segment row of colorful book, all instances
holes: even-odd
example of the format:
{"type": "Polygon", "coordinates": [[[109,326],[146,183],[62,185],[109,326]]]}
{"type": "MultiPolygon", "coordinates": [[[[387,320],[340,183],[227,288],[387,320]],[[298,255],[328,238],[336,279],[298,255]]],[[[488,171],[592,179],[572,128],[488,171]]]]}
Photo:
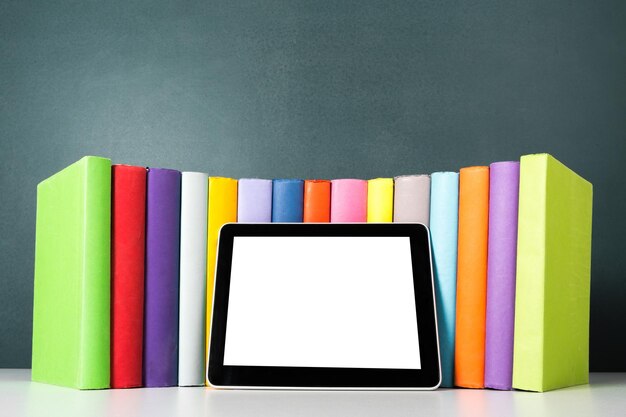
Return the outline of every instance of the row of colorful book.
{"type": "Polygon", "coordinates": [[[219,227],[228,222],[418,222],[430,227],[442,370],[442,387],[542,390],[587,383],[592,193],[592,185],[547,154],[522,156],[521,161],[502,162],[448,172],[366,180],[232,179],[166,169],[114,165],[106,158],[86,157],[38,184],[32,369],[32,380],[86,389],[203,385],[219,227]]]}

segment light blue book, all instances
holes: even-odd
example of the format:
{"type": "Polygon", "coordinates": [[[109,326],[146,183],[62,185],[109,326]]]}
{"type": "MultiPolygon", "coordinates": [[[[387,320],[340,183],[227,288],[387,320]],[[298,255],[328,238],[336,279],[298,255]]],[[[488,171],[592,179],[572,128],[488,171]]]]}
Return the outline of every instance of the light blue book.
{"type": "Polygon", "coordinates": [[[431,175],[430,222],[433,270],[435,285],[436,304],[440,349],[442,380],[441,387],[452,387],[454,382],[455,331],[456,299],[457,251],[458,225],[458,210],[459,174],[455,172],[436,172],[431,175]]]}

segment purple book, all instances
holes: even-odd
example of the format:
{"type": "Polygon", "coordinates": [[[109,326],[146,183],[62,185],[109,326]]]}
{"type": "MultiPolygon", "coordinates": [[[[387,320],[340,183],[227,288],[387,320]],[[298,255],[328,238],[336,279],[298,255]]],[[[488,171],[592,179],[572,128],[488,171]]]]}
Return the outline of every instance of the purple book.
{"type": "Polygon", "coordinates": [[[176,386],[178,377],[178,309],[180,209],[181,173],[175,170],[150,168],[147,174],[147,187],[145,277],[144,343],[143,360],[143,378],[144,386],[151,387],[176,386]]]}
{"type": "Polygon", "coordinates": [[[485,357],[485,387],[503,390],[512,390],[512,374],[516,271],[517,231],[519,184],[519,162],[498,162],[490,165],[490,182],[487,291],[485,357]]]}
{"type": "Polygon", "coordinates": [[[240,179],[238,182],[238,195],[237,222],[271,222],[272,210],[272,180],[264,179],[240,179]]]}

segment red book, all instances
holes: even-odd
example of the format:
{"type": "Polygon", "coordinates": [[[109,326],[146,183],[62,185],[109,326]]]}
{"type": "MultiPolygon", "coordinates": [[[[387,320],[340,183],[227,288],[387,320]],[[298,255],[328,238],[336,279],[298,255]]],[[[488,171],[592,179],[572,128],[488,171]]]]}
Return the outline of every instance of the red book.
{"type": "Polygon", "coordinates": [[[112,165],[111,255],[111,388],[138,387],[142,385],[142,356],[144,293],[145,225],[146,185],[146,169],[142,167],[119,165],[112,165]]]}
{"type": "Polygon", "coordinates": [[[331,190],[330,181],[326,180],[305,180],[304,189],[304,195],[303,222],[330,222],[330,196],[331,190]]]}

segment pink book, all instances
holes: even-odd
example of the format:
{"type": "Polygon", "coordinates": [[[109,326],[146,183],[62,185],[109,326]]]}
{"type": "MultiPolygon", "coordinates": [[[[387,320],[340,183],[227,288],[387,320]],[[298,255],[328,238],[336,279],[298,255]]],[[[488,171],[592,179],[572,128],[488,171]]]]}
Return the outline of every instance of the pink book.
{"type": "Polygon", "coordinates": [[[367,190],[368,184],[366,180],[356,179],[337,179],[331,181],[331,222],[367,222],[367,190]]]}

